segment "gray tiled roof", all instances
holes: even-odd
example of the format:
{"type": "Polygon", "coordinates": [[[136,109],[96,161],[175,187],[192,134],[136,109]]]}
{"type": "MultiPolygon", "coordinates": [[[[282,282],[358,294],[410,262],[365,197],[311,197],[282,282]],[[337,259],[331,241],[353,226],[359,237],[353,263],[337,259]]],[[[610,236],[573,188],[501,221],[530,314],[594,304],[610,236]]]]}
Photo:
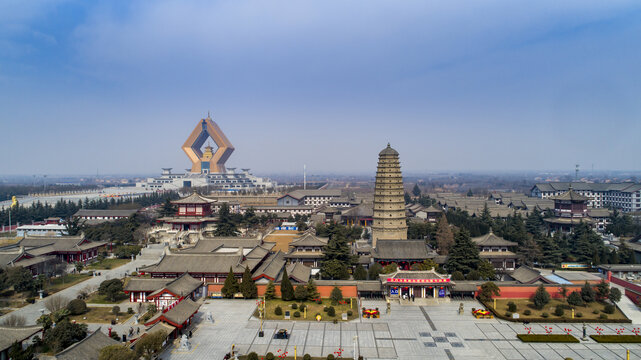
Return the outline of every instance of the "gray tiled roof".
{"type": "Polygon", "coordinates": [[[308,232],[307,232],[301,236],[294,239],[289,245],[293,247],[304,246],[323,246],[327,245],[328,238],[324,238],[318,237],[308,232]]]}
{"type": "Polygon", "coordinates": [[[177,204],[207,204],[211,203],[216,202],[216,200],[204,197],[195,192],[190,195],[190,196],[178,200],[172,201],[172,203],[177,204]]]}
{"type": "Polygon", "coordinates": [[[271,279],[276,280],[281,272],[286,263],[285,254],[279,251],[275,254],[270,255],[253,273],[251,277],[255,279],[261,276],[265,276],[271,279]]]}
{"type": "Polygon", "coordinates": [[[43,329],[41,326],[18,327],[14,327],[0,326],[0,351],[10,348],[13,343],[17,341],[22,341],[32,336],[43,329]]]}
{"type": "MultiPolygon", "coordinates": [[[[288,277],[296,282],[301,283],[307,283],[311,275],[311,268],[306,266],[301,263],[296,263],[287,265],[287,269],[288,277]]],[[[278,277],[277,281],[282,281],[283,272],[281,272],[278,277]]]]}
{"type": "Polygon", "coordinates": [[[82,340],[72,345],[55,355],[55,358],[59,360],[98,360],[101,349],[107,346],[120,344],[119,342],[109,337],[105,334],[99,328],[91,334],[86,337],[82,340]]]}
{"type": "Polygon", "coordinates": [[[183,275],[165,285],[164,288],[176,295],[185,296],[191,293],[203,285],[202,281],[191,277],[188,273],[184,273],[183,275]]]}
{"type": "Polygon", "coordinates": [[[479,237],[471,238],[476,244],[478,246],[505,246],[509,247],[518,245],[517,243],[506,240],[503,238],[496,235],[492,232],[487,234],[479,237]]]}
{"type": "Polygon", "coordinates": [[[253,238],[231,237],[212,237],[214,238],[205,237],[197,242],[194,247],[182,250],[181,253],[211,253],[221,248],[240,248],[240,247],[248,249],[254,248],[263,242],[259,239],[253,238]]]}
{"type": "Polygon", "coordinates": [[[172,279],[161,279],[139,278],[129,278],[123,290],[128,292],[137,291],[153,292],[164,287],[172,279]]]}
{"type": "Polygon", "coordinates": [[[242,263],[243,256],[235,254],[168,254],[163,257],[159,263],[145,268],[141,268],[141,271],[153,273],[183,273],[187,271],[191,273],[229,273],[230,266],[235,273],[242,273],[245,267],[242,263]]]}
{"type": "Polygon", "coordinates": [[[414,259],[423,260],[431,257],[426,244],[424,240],[377,240],[377,247],[372,252],[372,257],[375,259],[384,259],[395,260],[414,259]]]}
{"type": "Polygon", "coordinates": [[[74,217],[128,217],[136,213],[137,211],[136,209],[114,210],[89,209],[88,209],[79,209],[74,215],[74,217]]]}

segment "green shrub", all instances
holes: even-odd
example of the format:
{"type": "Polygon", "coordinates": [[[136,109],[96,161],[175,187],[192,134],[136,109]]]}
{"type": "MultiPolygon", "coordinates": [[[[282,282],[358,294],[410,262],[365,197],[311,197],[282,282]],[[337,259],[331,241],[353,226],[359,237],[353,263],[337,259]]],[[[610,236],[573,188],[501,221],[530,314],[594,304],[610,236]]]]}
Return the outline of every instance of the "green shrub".
{"type": "Polygon", "coordinates": [[[283,314],[283,311],[281,307],[279,306],[277,306],[274,311],[275,315],[279,316],[283,314]]]}
{"type": "Polygon", "coordinates": [[[580,312],[576,312],[575,315],[578,319],[579,318],[583,317],[583,314],[580,312]]]}
{"type": "Polygon", "coordinates": [[[564,315],[564,310],[561,305],[557,305],[555,309],[554,314],[555,315],[560,317],[564,315]]]}
{"type": "Polygon", "coordinates": [[[335,308],[332,306],[330,306],[327,311],[327,314],[332,317],[334,317],[336,315],[335,308]]]}
{"type": "Polygon", "coordinates": [[[512,317],[512,313],[508,311],[505,313],[505,316],[509,318],[512,317]]]}
{"type": "Polygon", "coordinates": [[[248,354],[247,359],[248,360],[259,360],[259,358],[256,352],[252,352],[248,354]]]}
{"type": "Polygon", "coordinates": [[[265,360],[274,360],[275,358],[274,354],[272,352],[268,352],[265,357],[265,360]]]}
{"type": "Polygon", "coordinates": [[[25,300],[28,303],[33,304],[35,303],[35,299],[34,297],[30,297],[25,300]]]}
{"type": "Polygon", "coordinates": [[[546,312],[544,312],[540,315],[544,318],[548,318],[549,316],[550,315],[546,312]]]}
{"type": "Polygon", "coordinates": [[[603,311],[608,314],[614,314],[615,310],[615,306],[611,304],[606,304],[603,311]]]}
{"type": "Polygon", "coordinates": [[[320,305],[322,304],[322,299],[319,299],[315,302],[320,305]]]}
{"type": "Polygon", "coordinates": [[[312,358],[310,354],[306,354],[303,356],[303,360],[311,360],[312,358]]]}
{"type": "Polygon", "coordinates": [[[305,310],[307,306],[302,304],[299,306],[299,310],[302,311],[304,311],[305,310]]]}
{"type": "Polygon", "coordinates": [[[328,312],[329,307],[325,306],[324,305],[323,310],[324,312],[328,312]]]}
{"type": "Polygon", "coordinates": [[[604,319],[608,319],[608,316],[605,314],[601,314],[599,317],[599,319],[606,320],[604,319]]]}
{"type": "Polygon", "coordinates": [[[84,313],[88,310],[87,309],[86,303],[82,300],[78,299],[75,299],[70,301],[67,305],[67,310],[73,315],[79,315],[84,313]]]}
{"type": "Polygon", "coordinates": [[[128,307],[127,312],[127,314],[134,314],[134,310],[130,307],[128,307]]]}
{"type": "Polygon", "coordinates": [[[298,309],[298,305],[297,303],[293,303],[291,306],[291,308],[295,310],[298,309]]]}
{"type": "Polygon", "coordinates": [[[508,311],[512,312],[516,312],[517,311],[517,307],[515,303],[511,301],[507,303],[508,307],[508,311]]]}
{"type": "Polygon", "coordinates": [[[591,313],[595,314],[599,314],[600,313],[599,310],[595,310],[597,309],[593,310],[593,312],[591,313]]]}
{"type": "Polygon", "coordinates": [[[531,310],[527,309],[523,311],[524,316],[525,315],[529,315],[527,316],[531,315],[531,310]]]}
{"type": "Polygon", "coordinates": [[[295,318],[299,318],[301,315],[299,311],[295,311],[293,314],[293,315],[295,318]]]}
{"type": "Polygon", "coordinates": [[[353,314],[352,310],[348,310],[347,313],[348,316],[352,316],[353,314]]]}
{"type": "Polygon", "coordinates": [[[120,307],[118,306],[113,306],[112,309],[112,313],[117,316],[120,312],[120,307]]]}
{"type": "Polygon", "coordinates": [[[335,360],[335,356],[332,354],[328,354],[330,355],[327,355],[326,359],[329,360],[335,360]]]}

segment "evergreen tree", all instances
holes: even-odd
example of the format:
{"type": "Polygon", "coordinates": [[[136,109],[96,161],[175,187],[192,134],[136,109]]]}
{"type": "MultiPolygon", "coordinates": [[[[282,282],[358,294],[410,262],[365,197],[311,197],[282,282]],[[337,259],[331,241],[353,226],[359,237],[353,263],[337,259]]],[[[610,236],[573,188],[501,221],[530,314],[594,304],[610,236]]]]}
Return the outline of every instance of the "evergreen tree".
{"type": "Polygon", "coordinates": [[[270,300],[275,298],[275,286],[272,280],[270,280],[267,285],[266,288],[265,293],[264,295],[266,299],[270,300]]]}
{"type": "Polygon", "coordinates": [[[540,212],[535,209],[531,210],[526,220],[526,231],[534,236],[539,236],[541,232],[541,228],[543,227],[544,223],[543,218],[540,213],[540,212]]]}
{"type": "Polygon", "coordinates": [[[369,266],[368,273],[368,279],[371,280],[378,280],[379,278],[379,274],[381,274],[383,269],[382,265],[376,262],[369,266]]]}
{"type": "Polygon", "coordinates": [[[447,268],[449,272],[460,271],[465,274],[474,269],[477,269],[480,261],[479,251],[475,243],[470,238],[469,234],[466,229],[461,229],[458,233],[454,244],[449,254],[447,261],[447,268]]]}
{"type": "Polygon", "coordinates": [[[418,183],[416,183],[413,188],[412,192],[415,197],[420,197],[421,193],[421,191],[418,185],[418,183]]]}
{"type": "Polygon", "coordinates": [[[302,302],[303,301],[307,300],[308,296],[307,289],[305,285],[297,285],[294,292],[295,299],[302,302]]]}
{"type": "Polygon", "coordinates": [[[608,283],[607,284],[603,278],[600,283],[597,285],[596,290],[596,297],[597,301],[602,301],[607,300],[610,292],[610,287],[608,283]]]}
{"type": "Polygon", "coordinates": [[[541,251],[536,241],[532,237],[531,235],[527,234],[526,236],[527,238],[521,246],[519,246],[517,252],[523,256],[523,262],[527,265],[531,265],[536,262],[540,262],[541,258],[541,251]]]}
{"type": "Polygon", "coordinates": [[[167,197],[160,210],[160,215],[163,217],[168,217],[173,216],[175,215],[177,210],[175,205],[171,203],[171,201],[169,197],[167,197]]]}
{"type": "Polygon", "coordinates": [[[500,296],[500,289],[495,283],[490,281],[491,282],[486,282],[481,285],[481,289],[478,296],[479,300],[483,302],[487,302],[491,300],[494,296],[500,296]]]}
{"type": "Polygon", "coordinates": [[[542,254],[541,258],[541,262],[548,265],[552,265],[560,264],[563,258],[562,256],[562,252],[554,238],[546,236],[538,240],[539,246],[541,250],[542,254]]]}
{"type": "Polygon", "coordinates": [[[441,216],[437,225],[436,238],[439,253],[442,255],[447,255],[450,249],[454,243],[454,238],[446,216],[441,216]]]}
{"type": "Polygon", "coordinates": [[[586,281],[584,285],[581,290],[581,296],[583,300],[585,303],[589,303],[595,301],[595,294],[594,290],[590,284],[586,281]]]}
{"type": "Polygon", "coordinates": [[[236,293],[238,292],[239,288],[238,280],[236,278],[232,270],[231,266],[227,277],[221,290],[222,294],[225,298],[233,298],[236,293]]]}
{"type": "Polygon", "coordinates": [[[451,280],[458,281],[466,280],[465,279],[465,277],[461,271],[454,271],[451,276],[451,280]]]}
{"type": "Polygon", "coordinates": [[[321,267],[321,274],[324,279],[341,280],[345,280],[349,278],[349,274],[348,269],[346,265],[340,261],[336,259],[331,259],[333,260],[323,261],[321,267]]]}
{"type": "Polygon", "coordinates": [[[361,264],[360,264],[355,268],[354,275],[353,273],[354,280],[366,280],[367,278],[367,272],[361,264]]]}
{"type": "Polygon", "coordinates": [[[621,299],[621,295],[622,297],[621,291],[617,288],[613,288],[610,290],[609,297],[608,295],[609,300],[615,303],[619,302],[621,299]]]}
{"type": "Polygon", "coordinates": [[[294,290],[288,275],[287,273],[286,266],[283,270],[283,274],[281,284],[281,295],[282,299],[286,301],[290,301],[294,299],[294,290]]]}
{"type": "Polygon", "coordinates": [[[307,291],[308,299],[310,300],[319,299],[320,295],[314,282],[313,279],[310,278],[307,284],[307,291]]]}
{"type": "Polygon", "coordinates": [[[480,217],[481,222],[488,228],[488,232],[490,230],[493,224],[493,220],[491,214],[487,205],[487,203],[484,203],[484,207],[480,217]]]}
{"type": "Polygon", "coordinates": [[[242,281],[240,285],[240,289],[245,299],[251,299],[257,297],[257,286],[252,278],[251,273],[248,267],[246,267],[242,277],[242,281]]]}
{"type": "Polygon", "coordinates": [[[495,268],[494,267],[489,261],[485,260],[481,260],[479,263],[478,270],[481,279],[486,280],[495,280],[496,276],[495,268]]]}
{"type": "Polygon", "coordinates": [[[550,302],[550,294],[546,291],[545,287],[541,284],[537,289],[532,299],[535,308],[540,310],[541,309],[548,303],[550,302]]]}
{"type": "Polygon", "coordinates": [[[239,233],[235,222],[230,212],[228,204],[226,202],[222,203],[222,204],[218,213],[218,221],[216,225],[216,229],[214,232],[214,236],[225,237],[230,237],[237,236],[239,233]]]}
{"type": "Polygon", "coordinates": [[[569,305],[576,306],[583,306],[583,301],[581,296],[579,292],[577,291],[573,291],[573,292],[569,294],[567,298],[567,302],[569,305]]]}
{"type": "Polygon", "coordinates": [[[398,265],[395,263],[390,263],[383,267],[382,271],[381,269],[381,274],[388,274],[396,272],[398,269],[398,265]]]}

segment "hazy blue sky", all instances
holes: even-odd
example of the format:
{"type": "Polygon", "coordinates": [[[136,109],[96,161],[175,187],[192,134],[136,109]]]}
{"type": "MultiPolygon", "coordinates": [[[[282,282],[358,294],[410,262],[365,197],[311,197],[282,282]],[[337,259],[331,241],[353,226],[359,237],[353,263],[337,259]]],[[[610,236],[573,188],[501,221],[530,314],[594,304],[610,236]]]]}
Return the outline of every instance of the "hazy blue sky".
{"type": "Polygon", "coordinates": [[[637,1],[338,1],[68,1],[4,0],[0,2],[0,174],[18,174],[149,173],[158,173],[161,167],[187,168],[190,163],[180,148],[198,120],[210,112],[236,148],[227,166],[250,167],[255,173],[300,172],[305,162],[310,172],[374,172],[378,153],[389,141],[400,152],[404,171],[471,170],[572,169],[578,161],[584,168],[641,170],[641,3],[637,1]]]}

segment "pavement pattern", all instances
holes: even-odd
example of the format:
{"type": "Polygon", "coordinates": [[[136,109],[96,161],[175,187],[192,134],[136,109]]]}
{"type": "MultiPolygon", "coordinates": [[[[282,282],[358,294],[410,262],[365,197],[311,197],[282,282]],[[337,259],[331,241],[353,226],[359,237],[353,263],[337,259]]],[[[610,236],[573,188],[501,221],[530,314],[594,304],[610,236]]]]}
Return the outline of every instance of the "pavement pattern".
{"type": "MultiPolygon", "coordinates": [[[[517,333],[527,333],[522,324],[493,319],[475,319],[471,314],[471,307],[480,307],[479,303],[472,301],[464,302],[466,313],[458,315],[459,302],[430,306],[403,306],[393,303],[391,314],[384,314],[385,304],[381,301],[365,301],[363,306],[383,309],[381,319],[361,319],[339,323],[307,321],[265,321],[263,328],[266,336],[258,337],[259,321],[251,316],[256,306],[255,301],[233,300],[208,300],[199,311],[193,328],[192,347],[187,351],[182,351],[172,344],[159,358],[166,359],[220,359],[233,347],[242,354],[254,351],[261,355],[267,352],[293,354],[295,350],[301,356],[306,353],[315,356],[326,356],[342,347],[344,356],[361,355],[370,360],[403,359],[413,360],[424,359],[564,359],[568,357],[575,359],[625,359],[627,349],[631,350],[631,359],[641,359],[641,344],[598,344],[591,340],[575,344],[533,344],[523,343],[515,337],[517,333]],[[287,340],[274,339],[273,334],[279,329],[288,329],[291,335],[287,340]],[[205,320],[208,311],[213,315],[214,323],[205,320]]],[[[543,326],[553,326],[553,333],[562,334],[565,328],[571,328],[574,336],[582,337],[582,324],[532,324],[532,332],[540,334],[545,333],[543,326]]],[[[630,324],[597,324],[608,334],[614,334],[617,328],[625,328],[627,333],[637,325],[630,324]]],[[[588,325],[588,335],[596,334],[595,325],[588,325]]]]}

